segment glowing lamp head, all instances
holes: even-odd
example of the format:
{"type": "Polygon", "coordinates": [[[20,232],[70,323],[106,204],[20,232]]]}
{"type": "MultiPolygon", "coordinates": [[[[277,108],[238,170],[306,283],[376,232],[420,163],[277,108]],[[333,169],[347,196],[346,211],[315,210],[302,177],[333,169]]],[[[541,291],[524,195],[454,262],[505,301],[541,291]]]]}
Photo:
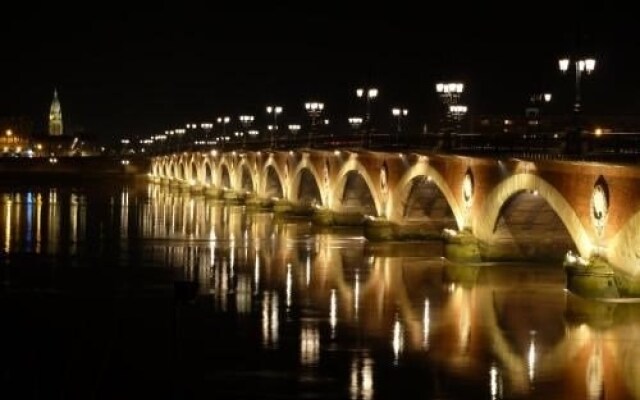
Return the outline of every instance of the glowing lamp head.
{"type": "Polygon", "coordinates": [[[357,97],[361,98],[364,94],[364,89],[360,88],[358,88],[357,90],[356,88],[356,93],[357,97]]]}
{"type": "Polygon", "coordinates": [[[564,59],[560,59],[558,63],[559,63],[559,67],[560,71],[564,73],[565,72],[568,70],[569,64],[569,59],[567,58],[562,58],[564,59]]]}
{"type": "Polygon", "coordinates": [[[368,92],[368,97],[371,98],[376,98],[378,95],[378,89],[376,88],[370,88],[368,92]]]}
{"type": "Polygon", "coordinates": [[[444,86],[446,86],[442,83],[437,83],[436,86],[436,92],[439,93],[443,93],[444,91],[444,86]]]}
{"type": "Polygon", "coordinates": [[[585,68],[587,72],[587,73],[591,73],[595,68],[596,60],[591,58],[584,60],[585,68]]]}
{"type": "Polygon", "coordinates": [[[550,93],[544,93],[543,96],[545,102],[550,102],[552,98],[552,94],[550,93]]]}

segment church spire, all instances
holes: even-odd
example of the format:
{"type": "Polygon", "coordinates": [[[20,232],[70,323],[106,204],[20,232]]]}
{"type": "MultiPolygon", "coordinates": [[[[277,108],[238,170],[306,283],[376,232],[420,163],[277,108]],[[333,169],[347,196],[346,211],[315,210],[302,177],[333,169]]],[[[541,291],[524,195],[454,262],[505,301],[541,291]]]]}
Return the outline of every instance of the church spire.
{"type": "Polygon", "coordinates": [[[57,89],[54,89],[54,94],[52,102],[50,107],[49,120],[49,135],[54,136],[58,136],[63,134],[63,125],[61,109],[60,102],[59,102],[57,89]]]}

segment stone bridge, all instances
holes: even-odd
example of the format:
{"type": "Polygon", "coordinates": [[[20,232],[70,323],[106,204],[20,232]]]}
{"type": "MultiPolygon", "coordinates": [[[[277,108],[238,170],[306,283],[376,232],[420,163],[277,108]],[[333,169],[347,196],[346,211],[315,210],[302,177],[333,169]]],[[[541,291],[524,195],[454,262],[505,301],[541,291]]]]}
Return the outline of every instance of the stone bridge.
{"type": "Polygon", "coordinates": [[[154,157],[150,174],[153,180],[179,185],[228,199],[245,201],[247,205],[273,205],[276,210],[312,214],[318,223],[330,224],[363,223],[368,238],[373,240],[445,237],[448,257],[471,261],[518,259],[536,260],[564,258],[574,290],[594,293],[599,296],[635,295],[640,285],[640,172],[637,167],[583,162],[503,160],[465,156],[361,151],[306,151],[237,152],[193,152],[154,157]]]}

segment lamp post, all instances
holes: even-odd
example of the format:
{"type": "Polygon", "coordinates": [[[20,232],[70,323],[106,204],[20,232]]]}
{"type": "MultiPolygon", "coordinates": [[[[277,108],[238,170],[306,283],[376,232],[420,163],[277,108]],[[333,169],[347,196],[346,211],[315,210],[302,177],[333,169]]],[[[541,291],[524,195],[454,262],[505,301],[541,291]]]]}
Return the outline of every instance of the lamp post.
{"type": "Polygon", "coordinates": [[[222,141],[222,147],[224,150],[224,142],[228,140],[226,136],[226,126],[230,121],[230,117],[226,116],[222,116],[224,117],[218,117],[216,120],[217,123],[222,124],[222,137],[218,139],[222,141]]]}
{"type": "MultiPolygon", "coordinates": [[[[596,60],[592,58],[581,58],[573,60],[575,69],[575,96],[573,110],[573,132],[570,132],[567,136],[567,149],[570,153],[577,154],[581,153],[581,145],[580,141],[581,131],[581,123],[580,118],[582,97],[581,96],[581,81],[583,72],[590,74],[594,71],[596,62],[596,60]]],[[[570,58],[563,58],[558,61],[559,70],[565,75],[569,69],[571,61],[570,58]]]]}
{"type": "Polygon", "coordinates": [[[297,137],[297,134],[300,130],[301,129],[301,125],[299,124],[289,124],[288,126],[288,130],[292,133],[294,140],[294,142],[298,142],[296,141],[297,137]]]}
{"type": "Polygon", "coordinates": [[[399,141],[399,136],[402,130],[402,123],[403,119],[407,117],[408,113],[408,109],[406,108],[405,108],[396,107],[391,110],[392,114],[397,120],[396,133],[395,138],[395,142],[396,146],[398,145],[399,141]]]}
{"type": "Polygon", "coordinates": [[[367,145],[370,145],[371,139],[371,104],[378,96],[379,92],[377,88],[356,88],[356,94],[358,98],[365,98],[365,116],[364,120],[367,138],[367,145]]]}
{"type": "Polygon", "coordinates": [[[312,147],[311,146],[312,131],[316,131],[316,122],[317,118],[321,115],[324,109],[324,103],[320,102],[313,101],[311,102],[306,102],[304,106],[311,119],[311,125],[308,131],[308,147],[312,147]]]}
{"type": "Polygon", "coordinates": [[[460,130],[460,122],[467,112],[469,108],[465,105],[460,105],[456,104],[454,105],[449,105],[449,113],[451,117],[454,122],[454,127],[452,127],[456,130],[460,130]]]}
{"type": "Polygon", "coordinates": [[[543,105],[550,102],[552,98],[552,94],[547,92],[543,93],[536,93],[530,96],[530,106],[525,109],[525,115],[527,119],[527,124],[530,131],[539,133],[541,129],[540,126],[541,110],[543,105]]]}
{"type": "Polygon", "coordinates": [[[455,116],[452,113],[451,106],[456,106],[464,90],[464,83],[458,82],[439,82],[435,84],[436,92],[440,98],[446,109],[444,133],[444,140],[443,147],[448,150],[451,146],[451,138],[454,127],[451,126],[455,116]]]}
{"type": "Polygon", "coordinates": [[[278,126],[277,121],[277,116],[283,112],[283,108],[280,106],[271,106],[271,105],[266,107],[266,113],[273,115],[274,121],[273,127],[269,129],[270,133],[270,148],[272,148],[277,144],[273,137],[277,137],[278,126]]]}
{"type": "Polygon", "coordinates": [[[253,122],[255,118],[253,115],[240,115],[239,118],[240,123],[243,128],[242,141],[242,148],[244,149],[246,146],[246,142],[247,130],[251,125],[253,122]]]}

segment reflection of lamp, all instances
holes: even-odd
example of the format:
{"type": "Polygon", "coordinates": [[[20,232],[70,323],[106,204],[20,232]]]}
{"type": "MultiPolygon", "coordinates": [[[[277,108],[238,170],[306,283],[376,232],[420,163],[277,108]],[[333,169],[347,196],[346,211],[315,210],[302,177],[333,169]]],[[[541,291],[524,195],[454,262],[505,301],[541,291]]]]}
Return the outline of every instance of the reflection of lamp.
{"type": "Polygon", "coordinates": [[[588,399],[598,400],[602,398],[603,384],[603,364],[600,340],[598,337],[597,340],[593,345],[592,351],[588,361],[586,373],[586,382],[588,399]]]}

